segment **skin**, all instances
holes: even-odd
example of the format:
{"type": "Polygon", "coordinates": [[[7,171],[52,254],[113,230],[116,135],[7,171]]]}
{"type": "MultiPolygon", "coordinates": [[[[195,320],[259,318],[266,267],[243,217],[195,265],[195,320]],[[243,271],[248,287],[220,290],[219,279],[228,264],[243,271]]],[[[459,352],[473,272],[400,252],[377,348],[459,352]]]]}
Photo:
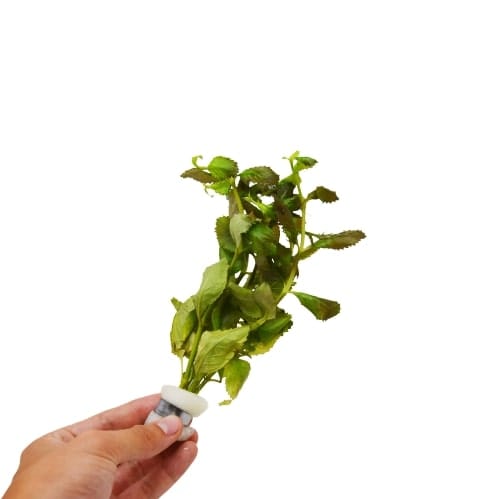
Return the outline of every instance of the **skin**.
{"type": "Polygon", "coordinates": [[[18,469],[3,499],[107,499],[111,498],[128,499],[150,499],[159,497],[172,486],[191,464],[197,453],[197,434],[192,435],[188,441],[176,442],[183,427],[178,417],[171,416],[147,425],[142,424],[148,414],[158,403],[159,395],[151,395],[104,412],[85,420],[50,433],[34,441],[23,451],[18,469]]]}

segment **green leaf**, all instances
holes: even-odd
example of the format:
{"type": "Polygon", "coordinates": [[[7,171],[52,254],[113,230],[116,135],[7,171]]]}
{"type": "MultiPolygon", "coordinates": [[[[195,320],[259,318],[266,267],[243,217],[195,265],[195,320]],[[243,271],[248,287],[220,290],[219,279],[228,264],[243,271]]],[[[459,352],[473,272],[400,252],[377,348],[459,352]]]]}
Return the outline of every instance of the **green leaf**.
{"type": "Polygon", "coordinates": [[[311,312],[312,312],[315,317],[320,320],[326,320],[336,315],[340,312],[340,303],[301,292],[291,291],[297,297],[301,304],[311,312]]]}
{"type": "Polygon", "coordinates": [[[255,167],[249,168],[240,173],[239,177],[241,181],[247,184],[253,183],[262,185],[266,187],[270,186],[274,186],[278,183],[279,179],[279,175],[275,172],[269,167],[263,166],[255,167]]]}
{"type": "Polygon", "coordinates": [[[267,321],[261,326],[250,334],[247,341],[247,350],[249,355],[258,355],[268,352],[282,335],[291,328],[292,324],[291,315],[280,310],[276,318],[267,321]]]}
{"type": "Polygon", "coordinates": [[[257,320],[263,316],[263,312],[256,300],[253,292],[249,289],[239,286],[233,282],[229,282],[228,287],[235,302],[239,308],[244,319],[250,322],[253,320],[257,320]]]}
{"type": "Polygon", "coordinates": [[[286,205],[280,198],[276,198],[274,202],[274,206],[278,221],[282,226],[285,233],[288,238],[292,243],[296,243],[298,233],[293,215],[292,213],[286,205]]]}
{"type": "Polygon", "coordinates": [[[265,224],[257,221],[249,230],[248,233],[248,239],[254,252],[265,255],[275,255],[277,250],[277,246],[279,239],[279,231],[277,227],[277,231],[265,224]]]}
{"type": "Polygon", "coordinates": [[[294,162],[296,158],[300,155],[300,152],[298,151],[296,151],[288,157],[283,157],[283,159],[287,159],[288,160],[292,163],[294,162]]]}
{"type": "Polygon", "coordinates": [[[276,268],[279,272],[281,276],[288,276],[292,271],[294,264],[293,252],[292,252],[291,248],[281,244],[278,244],[277,249],[277,253],[273,260],[276,268]]]}
{"type": "Polygon", "coordinates": [[[281,182],[295,186],[300,185],[301,181],[300,175],[297,171],[293,171],[290,175],[281,180],[281,182]]]}
{"type": "Polygon", "coordinates": [[[229,158],[220,156],[216,156],[218,157],[213,158],[207,167],[208,170],[211,174],[215,180],[222,180],[226,179],[230,177],[235,177],[238,172],[238,167],[236,162],[229,158]]]}
{"type": "Polygon", "coordinates": [[[232,329],[236,327],[241,317],[240,310],[236,308],[233,308],[230,304],[224,308],[223,313],[221,318],[221,322],[220,329],[232,329]]]}
{"type": "Polygon", "coordinates": [[[225,179],[223,180],[217,181],[208,186],[207,187],[212,190],[219,194],[223,195],[227,195],[230,191],[232,184],[230,177],[229,179],[225,179]]]}
{"type": "Polygon", "coordinates": [[[235,354],[243,345],[248,335],[250,330],[249,326],[246,325],[226,330],[206,331],[202,333],[194,363],[194,368],[197,376],[210,375],[215,373],[222,368],[233,358],[235,354]]]}
{"type": "Polygon", "coordinates": [[[288,208],[291,212],[299,210],[302,206],[300,198],[298,195],[294,195],[290,197],[285,199],[284,198],[284,202],[288,208]]]}
{"type": "Polygon", "coordinates": [[[173,319],[170,335],[172,350],[173,353],[181,357],[184,355],[184,345],[189,336],[194,330],[197,324],[197,319],[193,297],[191,297],[187,300],[180,304],[173,319]]]}
{"type": "Polygon", "coordinates": [[[230,218],[229,228],[231,236],[235,243],[237,248],[240,246],[242,241],[241,236],[244,233],[248,231],[252,224],[250,217],[245,214],[237,213],[230,218]]]}
{"type": "Polygon", "coordinates": [[[170,300],[174,307],[177,312],[182,304],[182,302],[181,301],[174,297],[170,300]]]}
{"type": "Polygon", "coordinates": [[[229,299],[225,299],[230,297],[230,293],[224,291],[222,298],[218,300],[215,306],[213,307],[211,315],[211,328],[206,328],[211,330],[226,329],[231,329],[236,327],[241,317],[241,313],[239,307],[233,305],[229,299]]]}
{"type": "Polygon", "coordinates": [[[235,243],[230,233],[230,219],[228,216],[225,216],[217,218],[215,230],[219,246],[221,248],[233,253],[235,252],[236,248],[235,243]]]}
{"type": "Polygon", "coordinates": [[[281,269],[277,265],[273,264],[271,259],[264,255],[257,255],[255,257],[255,272],[260,282],[267,282],[271,287],[273,294],[278,295],[280,294],[284,286],[286,278],[282,275],[281,269]]]}
{"type": "Polygon", "coordinates": [[[258,200],[250,197],[246,197],[242,199],[245,209],[250,213],[255,214],[255,218],[260,218],[273,219],[275,215],[273,207],[258,200]]]}
{"type": "Polygon", "coordinates": [[[257,304],[262,311],[262,315],[268,319],[275,317],[277,303],[275,298],[272,292],[271,286],[266,282],[264,282],[255,289],[253,293],[254,299],[257,304]]]}
{"type": "Polygon", "coordinates": [[[294,196],[295,194],[296,184],[288,179],[284,179],[279,182],[277,192],[277,196],[281,199],[286,199],[294,196]]]}
{"type": "Polygon", "coordinates": [[[316,243],[319,248],[340,249],[344,249],[348,247],[352,246],[356,244],[366,236],[362,231],[358,230],[349,230],[336,234],[320,236],[316,243]]]}
{"type": "Polygon", "coordinates": [[[247,378],[250,372],[250,364],[246,360],[238,359],[233,359],[228,362],[224,368],[223,374],[225,378],[225,384],[227,392],[232,400],[236,398],[239,392],[247,378]]]}
{"type": "Polygon", "coordinates": [[[215,302],[225,289],[229,265],[226,260],[220,260],[220,261],[210,266],[205,269],[200,287],[197,293],[193,298],[198,319],[202,321],[205,314],[211,305],[215,302]]]}
{"type": "Polygon", "coordinates": [[[182,178],[190,178],[202,183],[211,183],[216,179],[206,171],[199,168],[192,168],[183,172],[181,175],[182,178]]]}
{"type": "Polygon", "coordinates": [[[267,283],[263,283],[256,287],[254,291],[238,285],[234,282],[230,282],[228,286],[235,304],[239,309],[243,318],[248,322],[252,322],[262,318],[274,318],[277,304],[272,292],[270,285],[267,283]]]}
{"type": "Polygon", "coordinates": [[[295,158],[296,163],[293,169],[297,172],[306,169],[313,167],[317,162],[315,159],[308,157],[299,156],[295,158]]]}
{"type": "Polygon", "coordinates": [[[336,234],[330,234],[320,235],[318,239],[304,250],[300,255],[300,259],[304,259],[310,256],[318,250],[322,248],[340,250],[354,245],[367,236],[362,231],[358,230],[349,230],[336,234]]]}
{"type": "Polygon", "coordinates": [[[328,189],[322,186],[318,186],[306,197],[309,199],[318,199],[325,203],[330,203],[338,200],[339,199],[337,195],[334,191],[328,189]]]}

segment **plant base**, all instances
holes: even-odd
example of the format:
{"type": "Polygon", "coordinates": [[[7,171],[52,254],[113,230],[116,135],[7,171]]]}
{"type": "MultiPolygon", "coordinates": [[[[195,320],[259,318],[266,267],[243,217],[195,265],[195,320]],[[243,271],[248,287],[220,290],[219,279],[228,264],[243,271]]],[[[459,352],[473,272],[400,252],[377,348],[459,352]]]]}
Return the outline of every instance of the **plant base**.
{"type": "Polygon", "coordinates": [[[190,427],[193,417],[199,416],[206,410],[208,405],[206,400],[202,397],[188,391],[172,385],[163,385],[161,392],[161,399],[156,408],[150,412],[145,422],[146,424],[152,422],[170,415],[175,415],[180,418],[184,426],[183,430],[179,438],[180,441],[187,440],[192,434],[194,430],[190,427]]]}

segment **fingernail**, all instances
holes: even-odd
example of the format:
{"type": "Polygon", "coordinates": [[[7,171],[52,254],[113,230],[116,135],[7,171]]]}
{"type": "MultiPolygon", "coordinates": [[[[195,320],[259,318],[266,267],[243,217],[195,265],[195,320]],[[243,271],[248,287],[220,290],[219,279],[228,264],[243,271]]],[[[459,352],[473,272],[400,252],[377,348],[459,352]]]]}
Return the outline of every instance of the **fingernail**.
{"type": "Polygon", "coordinates": [[[169,435],[174,434],[180,430],[183,426],[181,420],[176,416],[170,415],[160,420],[156,423],[163,431],[165,434],[169,435]]]}

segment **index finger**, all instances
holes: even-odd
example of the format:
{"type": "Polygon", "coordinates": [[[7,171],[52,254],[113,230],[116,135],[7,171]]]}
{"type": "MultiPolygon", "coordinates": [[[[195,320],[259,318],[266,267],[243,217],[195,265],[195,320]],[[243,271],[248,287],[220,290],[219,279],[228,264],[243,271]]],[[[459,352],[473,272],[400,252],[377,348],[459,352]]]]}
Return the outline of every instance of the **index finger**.
{"type": "Polygon", "coordinates": [[[90,430],[116,430],[128,428],[138,424],[143,424],[150,411],[155,408],[160,399],[160,394],[155,394],[140,398],[114,408],[110,409],[86,419],[61,429],[69,432],[74,436],[90,430]]]}

